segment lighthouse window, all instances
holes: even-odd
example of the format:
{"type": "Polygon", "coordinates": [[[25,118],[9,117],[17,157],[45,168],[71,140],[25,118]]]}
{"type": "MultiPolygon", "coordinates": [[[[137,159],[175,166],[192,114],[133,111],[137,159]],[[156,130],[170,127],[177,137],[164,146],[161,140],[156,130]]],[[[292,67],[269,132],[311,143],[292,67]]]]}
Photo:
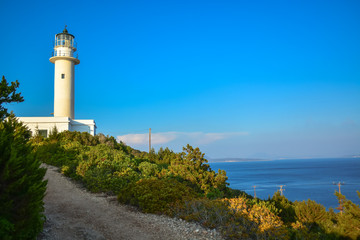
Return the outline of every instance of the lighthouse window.
{"type": "Polygon", "coordinates": [[[65,74],[61,74],[61,79],[65,79],[65,74]]]}

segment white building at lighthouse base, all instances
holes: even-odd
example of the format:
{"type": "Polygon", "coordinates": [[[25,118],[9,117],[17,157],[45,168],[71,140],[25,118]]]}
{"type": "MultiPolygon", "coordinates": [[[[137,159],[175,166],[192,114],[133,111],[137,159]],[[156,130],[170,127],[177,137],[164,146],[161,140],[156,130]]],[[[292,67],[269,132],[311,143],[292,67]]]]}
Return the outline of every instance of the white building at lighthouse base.
{"type": "Polygon", "coordinates": [[[57,132],[67,131],[72,131],[87,132],[92,135],[96,135],[96,125],[94,120],[78,120],[72,119],[68,117],[18,117],[18,120],[24,123],[31,131],[33,136],[38,130],[40,135],[47,137],[51,131],[53,131],[56,126],[57,132]]]}

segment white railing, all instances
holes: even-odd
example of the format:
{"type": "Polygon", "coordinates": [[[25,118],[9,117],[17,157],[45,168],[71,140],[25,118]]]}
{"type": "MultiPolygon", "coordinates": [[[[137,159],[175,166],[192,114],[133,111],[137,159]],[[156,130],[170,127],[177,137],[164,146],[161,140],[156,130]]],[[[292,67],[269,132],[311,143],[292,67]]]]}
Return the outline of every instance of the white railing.
{"type": "Polygon", "coordinates": [[[60,56],[64,56],[69,57],[78,58],[78,54],[74,54],[73,52],[65,51],[55,51],[57,52],[52,52],[52,57],[60,56]]]}

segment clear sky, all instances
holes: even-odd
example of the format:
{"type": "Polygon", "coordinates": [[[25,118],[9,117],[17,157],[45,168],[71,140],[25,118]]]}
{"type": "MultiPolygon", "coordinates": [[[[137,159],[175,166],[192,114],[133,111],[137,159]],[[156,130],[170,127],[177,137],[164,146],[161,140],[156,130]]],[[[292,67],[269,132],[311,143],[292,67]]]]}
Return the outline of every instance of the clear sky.
{"type": "Polygon", "coordinates": [[[0,75],[5,75],[8,81],[19,80],[25,103],[7,105],[17,116],[49,116],[53,111],[54,65],[48,61],[52,52],[54,36],[63,30],[65,23],[77,41],[80,64],[76,66],[75,83],[75,118],[80,119],[95,119],[99,132],[117,137],[131,146],[144,150],[148,149],[147,130],[152,127],[154,147],[167,146],[179,152],[186,143],[197,146],[211,158],[237,157],[242,158],[272,158],[337,157],[360,155],[360,0],[290,1],[194,0],[164,1],[157,0],[147,1],[10,1],[0,0],[0,75]]]}

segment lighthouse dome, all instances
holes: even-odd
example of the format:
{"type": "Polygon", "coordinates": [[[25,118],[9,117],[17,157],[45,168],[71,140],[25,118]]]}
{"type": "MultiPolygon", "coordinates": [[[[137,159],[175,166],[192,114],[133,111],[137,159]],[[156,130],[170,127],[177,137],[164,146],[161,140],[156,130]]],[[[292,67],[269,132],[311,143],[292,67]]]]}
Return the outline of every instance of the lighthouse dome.
{"type": "Polygon", "coordinates": [[[63,32],[56,34],[56,37],[61,36],[68,36],[72,38],[73,40],[75,37],[75,36],[69,33],[68,32],[66,24],[65,27],[63,31],[63,32]]]}

